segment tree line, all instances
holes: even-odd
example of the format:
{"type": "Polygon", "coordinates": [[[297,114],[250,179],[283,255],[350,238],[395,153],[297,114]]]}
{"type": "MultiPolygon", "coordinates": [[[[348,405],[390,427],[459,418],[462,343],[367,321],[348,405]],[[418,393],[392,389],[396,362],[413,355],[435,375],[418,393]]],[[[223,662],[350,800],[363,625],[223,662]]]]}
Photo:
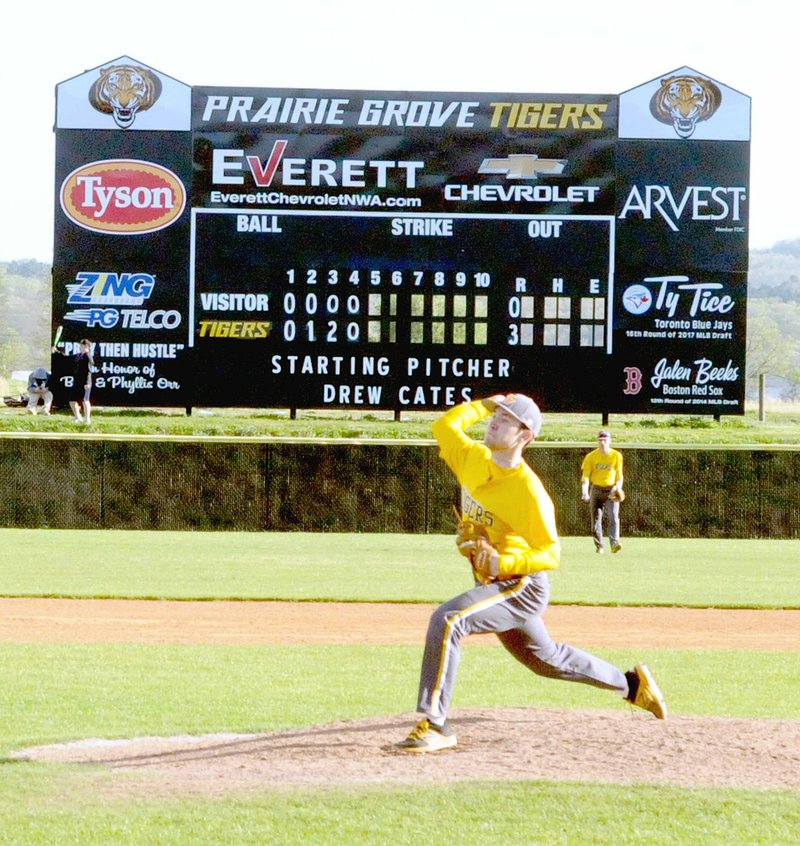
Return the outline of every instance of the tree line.
{"type": "Polygon", "coordinates": [[[749,257],[747,335],[746,355],[748,395],[752,398],[757,395],[759,377],[763,373],[782,399],[794,401],[800,400],[800,239],[781,241],[769,249],[752,250],[749,257]]]}

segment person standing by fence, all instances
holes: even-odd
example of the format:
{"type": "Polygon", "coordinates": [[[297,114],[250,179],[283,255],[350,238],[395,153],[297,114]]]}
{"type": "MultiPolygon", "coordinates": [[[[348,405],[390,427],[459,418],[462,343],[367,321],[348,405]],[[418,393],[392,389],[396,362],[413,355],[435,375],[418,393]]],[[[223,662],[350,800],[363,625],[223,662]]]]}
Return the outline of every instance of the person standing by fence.
{"type": "Polygon", "coordinates": [[[81,339],[79,347],[79,351],[74,360],[74,377],[73,390],[70,401],[70,406],[73,412],[75,423],[85,422],[88,426],[91,422],[91,404],[90,399],[92,384],[92,372],[94,364],[92,353],[92,343],[87,339],[81,339]],[[81,412],[81,403],[83,407],[83,416],[81,412]]]}
{"type": "Polygon", "coordinates": [[[601,429],[597,435],[598,447],[586,455],[581,465],[581,498],[590,505],[590,525],[597,554],[604,554],[604,523],[607,523],[608,538],[612,553],[617,553],[621,550],[619,513],[620,503],[624,498],[623,487],[623,457],[621,452],[611,448],[611,435],[607,429],[601,429]]]}

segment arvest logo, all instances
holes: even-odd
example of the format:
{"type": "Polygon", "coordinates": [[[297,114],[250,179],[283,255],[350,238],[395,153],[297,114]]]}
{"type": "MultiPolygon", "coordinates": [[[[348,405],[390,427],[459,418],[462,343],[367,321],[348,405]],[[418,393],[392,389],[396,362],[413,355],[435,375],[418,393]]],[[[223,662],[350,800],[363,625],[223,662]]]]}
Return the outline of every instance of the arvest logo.
{"type": "Polygon", "coordinates": [[[61,207],[67,217],[79,226],[94,231],[117,235],[138,235],[157,231],[167,227],[180,217],[186,205],[187,193],[182,183],[175,174],[160,165],[138,160],[119,159],[93,162],[74,170],[63,182],[60,193],[61,207]]]}

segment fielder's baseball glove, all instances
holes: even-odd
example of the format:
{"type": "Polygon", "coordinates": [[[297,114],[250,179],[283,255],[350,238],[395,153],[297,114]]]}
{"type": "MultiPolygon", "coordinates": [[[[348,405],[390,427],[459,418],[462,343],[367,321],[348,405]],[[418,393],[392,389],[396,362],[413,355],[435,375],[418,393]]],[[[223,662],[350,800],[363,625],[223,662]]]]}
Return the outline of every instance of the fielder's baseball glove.
{"type": "Polygon", "coordinates": [[[625,490],[619,489],[610,494],[609,499],[613,500],[611,501],[624,502],[626,498],[625,490]]]}
{"type": "Polygon", "coordinates": [[[456,512],[457,523],[456,532],[456,543],[459,553],[468,559],[477,580],[483,583],[491,582],[494,576],[491,572],[491,560],[496,551],[489,540],[485,526],[464,519],[456,512]]]}

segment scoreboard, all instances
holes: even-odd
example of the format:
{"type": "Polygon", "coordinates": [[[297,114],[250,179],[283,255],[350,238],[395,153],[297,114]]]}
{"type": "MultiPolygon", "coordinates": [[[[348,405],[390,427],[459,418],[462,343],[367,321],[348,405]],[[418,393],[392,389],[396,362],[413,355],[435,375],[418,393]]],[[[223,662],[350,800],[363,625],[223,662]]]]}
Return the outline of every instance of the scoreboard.
{"type": "Polygon", "coordinates": [[[97,401],[104,404],[434,410],[499,391],[523,390],[548,410],[743,414],[750,99],[686,67],[619,95],[302,90],[187,86],[124,57],[57,88],[57,210],[53,321],[64,328],[65,354],[85,335],[95,343],[97,401]],[[127,71],[129,84],[150,75],[154,101],[137,116],[106,114],[84,94],[127,71]],[[692,121],[684,115],[687,96],[701,105],[692,121]]]}
{"type": "MultiPolygon", "coordinates": [[[[611,262],[613,218],[506,215],[425,215],[416,213],[288,212],[279,213],[197,212],[195,216],[194,333],[189,342],[199,353],[199,371],[210,376],[205,388],[198,386],[199,402],[208,404],[220,382],[236,393],[244,404],[259,404],[266,395],[274,406],[296,406],[298,393],[310,407],[437,408],[496,390],[499,384],[531,380],[535,369],[599,371],[610,349],[611,262]],[[240,258],[232,276],[226,250],[240,258]]],[[[545,396],[545,380],[536,378],[538,396],[545,396]]],[[[566,395],[562,400],[577,410],[581,403],[566,395]]]]}

